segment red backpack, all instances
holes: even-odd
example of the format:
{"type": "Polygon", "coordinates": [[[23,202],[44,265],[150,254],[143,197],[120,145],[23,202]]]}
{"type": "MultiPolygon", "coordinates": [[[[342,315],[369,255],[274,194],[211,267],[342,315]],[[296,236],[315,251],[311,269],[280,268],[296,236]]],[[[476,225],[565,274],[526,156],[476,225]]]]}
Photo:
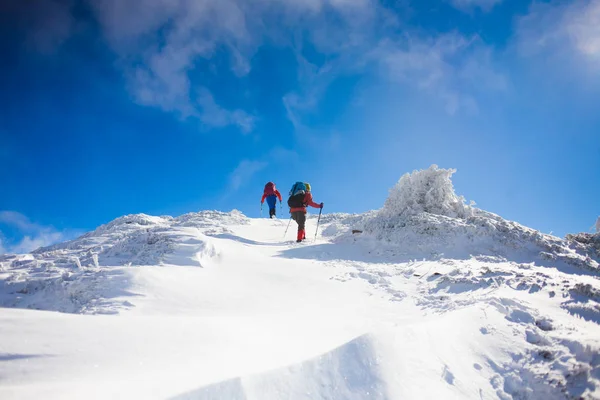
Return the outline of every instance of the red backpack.
{"type": "Polygon", "coordinates": [[[272,182],[268,182],[265,186],[264,190],[264,194],[267,196],[275,195],[275,184],[272,182]]]}

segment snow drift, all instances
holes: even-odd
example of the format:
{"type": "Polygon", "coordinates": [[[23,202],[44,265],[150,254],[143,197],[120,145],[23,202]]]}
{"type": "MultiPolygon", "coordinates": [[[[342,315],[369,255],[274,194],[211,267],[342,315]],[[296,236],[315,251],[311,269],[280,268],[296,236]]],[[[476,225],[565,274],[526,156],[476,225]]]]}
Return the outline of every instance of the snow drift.
{"type": "Polygon", "coordinates": [[[337,399],[358,400],[363,399],[384,400],[389,399],[382,374],[372,337],[366,335],[357,338],[315,358],[293,365],[260,374],[236,378],[210,385],[172,398],[172,400],[216,400],[220,399],[237,400],[262,399],[275,400],[283,398],[298,399],[337,399]]]}

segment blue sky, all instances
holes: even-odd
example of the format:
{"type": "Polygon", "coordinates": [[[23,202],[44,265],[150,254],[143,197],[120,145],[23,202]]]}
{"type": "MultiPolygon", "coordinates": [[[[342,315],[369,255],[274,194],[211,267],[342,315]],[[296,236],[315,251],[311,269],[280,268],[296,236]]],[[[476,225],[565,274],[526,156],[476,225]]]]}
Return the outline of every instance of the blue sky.
{"type": "Polygon", "coordinates": [[[218,1],[116,0],[37,0],[24,4],[0,5],[0,251],[23,251],[71,237],[127,213],[177,214],[204,209],[237,210],[257,217],[264,182],[274,180],[285,192],[295,180],[311,181],[315,198],[330,212],[360,212],[381,207],[389,190],[403,173],[435,165],[459,170],[454,176],[456,191],[482,208],[540,230],[560,235],[589,229],[600,212],[600,0],[533,2],[506,0],[377,1],[371,0],[222,0],[218,1]]]}

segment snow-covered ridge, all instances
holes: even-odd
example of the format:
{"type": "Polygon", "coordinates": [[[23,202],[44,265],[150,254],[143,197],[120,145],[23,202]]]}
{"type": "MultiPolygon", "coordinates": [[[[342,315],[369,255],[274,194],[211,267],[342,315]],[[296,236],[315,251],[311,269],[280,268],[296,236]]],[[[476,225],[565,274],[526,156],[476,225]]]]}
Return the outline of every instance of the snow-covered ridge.
{"type": "Polygon", "coordinates": [[[0,334],[6,354],[0,353],[0,398],[39,398],[41,394],[63,398],[250,399],[419,399],[423,398],[516,399],[600,399],[600,276],[598,272],[598,235],[577,234],[561,240],[476,208],[454,193],[450,178],[453,171],[434,167],[403,176],[381,209],[361,214],[324,214],[321,219],[321,236],[312,241],[317,217],[313,214],[306,223],[311,240],[300,245],[291,240],[294,224],[284,239],[287,220],[253,219],[236,212],[203,211],[176,217],[138,214],[120,217],[74,240],[40,249],[30,254],[0,256],[0,305],[16,309],[0,308],[0,334]],[[117,318],[77,314],[117,314],[117,318]],[[61,311],[53,313],[22,309],[61,311]]]}
{"type": "Polygon", "coordinates": [[[235,210],[228,213],[216,211],[205,211],[185,214],[176,218],[168,216],[155,217],[144,214],[127,215],[116,219],[74,240],[39,249],[27,255],[0,255],[0,276],[3,282],[3,289],[0,293],[0,305],[83,313],[115,313],[130,306],[130,302],[106,300],[106,296],[115,297],[126,289],[128,282],[122,270],[115,268],[122,266],[134,267],[148,265],[196,265],[200,267],[210,265],[210,260],[220,254],[205,235],[214,235],[228,232],[227,226],[235,224],[239,225],[248,223],[248,218],[235,210]]]}
{"type": "Polygon", "coordinates": [[[440,169],[434,165],[428,169],[404,175],[392,190],[382,209],[358,216],[340,215],[329,219],[332,223],[323,233],[334,236],[343,233],[337,240],[359,240],[352,234],[352,230],[362,231],[360,240],[375,239],[380,250],[393,248],[394,253],[409,259],[430,258],[449,258],[462,259],[474,256],[488,256],[521,263],[536,263],[565,270],[574,273],[600,274],[599,262],[600,236],[570,235],[565,239],[543,233],[467,204],[462,196],[456,195],[450,178],[455,170],[440,169]]]}
{"type": "MultiPolygon", "coordinates": [[[[455,194],[451,179],[454,170],[441,169],[434,165],[426,170],[405,174],[391,191],[382,209],[361,214],[324,214],[321,219],[323,236],[338,244],[351,243],[364,247],[370,254],[392,256],[397,261],[454,259],[459,260],[477,259],[511,263],[522,266],[529,264],[555,269],[570,274],[599,276],[600,234],[569,235],[566,240],[548,235],[467,204],[464,198],[455,194]]],[[[74,240],[39,249],[28,255],[0,255],[0,272],[4,271],[4,289],[0,298],[1,305],[50,309],[73,312],[117,312],[125,306],[109,301],[115,307],[89,306],[93,299],[101,297],[102,287],[120,286],[115,266],[186,265],[207,266],[221,254],[209,237],[230,234],[230,226],[248,224],[251,220],[237,210],[228,213],[213,211],[192,212],[178,217],[137,214],[120,217],[74,240]],[[46,293],[54,293],[61,301],[51,301],[46,293]]],[[[566,292],[571,286],[562,285],[566,292]]],[[[600,308],[592,312],[600,315],[600,308]]]]}

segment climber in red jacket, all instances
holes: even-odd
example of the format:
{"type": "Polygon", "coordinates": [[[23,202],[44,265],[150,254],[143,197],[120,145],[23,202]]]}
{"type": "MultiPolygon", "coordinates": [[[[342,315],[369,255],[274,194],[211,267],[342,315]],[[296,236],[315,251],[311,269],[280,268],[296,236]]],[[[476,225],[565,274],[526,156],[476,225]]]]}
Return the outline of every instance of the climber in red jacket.
{"type": "Polygon", "coordinates": [[[261,211],[262,209],[262,205],[266,198],[269,209],[269,217],[272,218],[276,215],[276,203],[277,197],[281,204],[282,198],[280,192],[276,188],[274,182],[268,182],[265,186],[262,198],[261,199],[261,211]]]}
{"type": "Polygon", "coordinates": [[[300,242],[306,238],[305,231],[305,224],[306,220],[307,206],[322,209],[323,207],[323,203],[318,204],[313,201],[310,184],[304,183],[305,190],[296,190],[297,183],[291,190],[292,195],[288,201],[290,208],[291,217],[298,223],[298,227],[297,242],[300,242]]]}

